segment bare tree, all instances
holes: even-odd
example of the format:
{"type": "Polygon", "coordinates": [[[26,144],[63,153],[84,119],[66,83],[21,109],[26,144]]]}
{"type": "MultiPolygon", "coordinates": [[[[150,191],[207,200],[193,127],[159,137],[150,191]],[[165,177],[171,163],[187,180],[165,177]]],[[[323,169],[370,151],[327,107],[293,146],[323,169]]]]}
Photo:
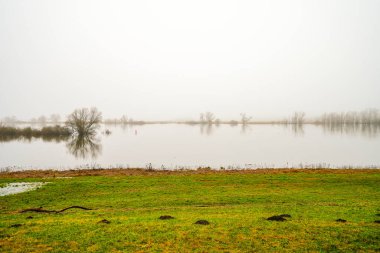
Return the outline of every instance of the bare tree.
{"type": "Polygon", "coordinates": [[[240,114],[241,118],[241,123],[244,125],[248,124],[252,119],[252,117],[250,116],[248,116],[244,113],[242,113],[240,114]]]}
{"type": "Polygon", "coordinates": [[[205,122],[204,115],[203,113],[200,113],[200,122],[203,123],[205,122]]]}
{"type": "Polygon", "coordinates": [[[205,120],[208,124],[212,124],[213,123],[215,119],[215,115],[211,112],[206,112],[204,116],[205,116],[205,120]]]}
{"type": "Polygon", "coordinates": [[[303,112],[295,112],[292,117],[291,119],[291,123],[296,124],[302,124],[304,123],[305,113],[303,112]]]}
{"type": "Polygon", "coordinates": [[[127,115],[124,114],[124,116],[123,114],[120,120],[120,123],[123,124],[127,124],[128,123],[128,119],[127,115]]]}
{"type": "Polygon", "coordinates": [[[80,136],[89,135],[95,135],[96,131],[99,127],[102,120],[102,116],[100,112],[95,108],[87,109],[89,108],[81,108],[83,109],[78,109],[69,115],[66,122],[66,126],[72,131],[72,133],[80,136]]]}

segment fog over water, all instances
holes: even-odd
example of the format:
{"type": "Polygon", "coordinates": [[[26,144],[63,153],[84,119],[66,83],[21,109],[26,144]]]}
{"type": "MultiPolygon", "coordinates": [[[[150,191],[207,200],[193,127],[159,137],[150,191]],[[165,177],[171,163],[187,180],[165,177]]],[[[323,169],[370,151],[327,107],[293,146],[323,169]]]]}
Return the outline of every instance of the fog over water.
{"type": "Polygon", "coordinates": [[[98,107],[105,117],[118,117],[125,114],[136,119],[153,120],[165,120],[198,119],[200,112],[212,111],[218,118],[238,119],[240,113],[245,112],[260,120],[286,117],[295,111],[303,111],[311,117],[330,111],[358,111],[368,108],[380,108],[380,14],[380,1],[372,0],[358,1],[354,0],[232,1],[197,1],[68,1],[0,0],[0,118],[12,115],[24,119],[57,113],[66,115],[76,108],[94,106],[98,107]]]}

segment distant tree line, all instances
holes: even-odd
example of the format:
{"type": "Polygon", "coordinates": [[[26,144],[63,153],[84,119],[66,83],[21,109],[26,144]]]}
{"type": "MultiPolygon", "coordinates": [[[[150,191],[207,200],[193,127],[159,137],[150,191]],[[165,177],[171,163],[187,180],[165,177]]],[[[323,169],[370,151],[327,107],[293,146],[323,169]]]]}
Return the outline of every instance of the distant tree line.
{"type": "Polygon", "coordinates": [[[104,120],[103,123],[106,124],[119,124],[126,125],[130,124],[131,125],[145,124],[148,122],[139,120],[134,120],[134,119],[129,117],[125,114],[118,118],[109,118],[104,120]]]}
{"type": "MultiPolygon", "coordinates": [[[[291,116],[282,120],[262,121],[254,121],[252,116],[250,116],[245,113],[240,113],[240,119],[232,120],[222,120],[216,117],[216,115],[212,112],[208,111],[200,113],[198,120],[178,121],[151,121],[135,120],[125,114],[118,118],[110,118],[102,120],[100,116],[97,123],[111,124],[134,125],[161,123],[173,123],[196,124],[205,124],[212,125],[227,124],[234,126],[239,124],[243,125],[252,124],[286,124],[301,125],[306,123],[313,124],[380,124],[380,113],[378,109],[368,109],[358,112],[353,111],[349,112],[338,112],[325,113],[315,119],[307,119],[305,112],[299,111],[294,112],[291,116]]],[[[52,114],[48,117],[44,116],[43,115],[37,118],[33,118],[28,121],[19,120],[14,116],[6,117],[0,120],[0,122],[9,125],[20,123],[37,123],[42,125],[49,124],[54,124],[56,125],[64,123],[74,119],[72,114],[69,115],[66,120],[63,120],[59,114],[52,114]]],[[[91,109],[86,109],[86,114],[91,114],[91,109]]],[[[96,108],[97,114],[102,115],[96,108]]],[[[77,109],[74,113],[80,113],[77,109]]]]}
{"type": "Polygon", "coordinates": [[[43,125],[48,123],[57,124],[62,123],[61,120],[61,116],[58,114],[52,114],[48,117],[42,115],[36,118],[32,118],[28,120],[22,120],[18,119],[14,116],[10,116],[2,118],[0,121],[1,122],[5,124],[11,124],[26,123],[37,124],[41,124],[43,125]]]}
{"type": "Polygon", "coordinates": [[[290,117],[281,121],[275,121],[272,123],[286,124],[290,124],[301,125],[305,123],[306,123],[305,117],[306,115],[306,113],[301,111],[297,111],[299,112],[294,112],[290,117]]]}

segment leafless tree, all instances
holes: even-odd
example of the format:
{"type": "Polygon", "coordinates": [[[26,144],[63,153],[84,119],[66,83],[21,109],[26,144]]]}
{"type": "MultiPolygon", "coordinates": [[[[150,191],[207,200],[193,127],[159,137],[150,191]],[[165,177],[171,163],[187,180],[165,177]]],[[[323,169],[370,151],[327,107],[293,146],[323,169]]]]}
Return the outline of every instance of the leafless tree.
{"type": "Polygon", "coordinates": [[[202,113],[200,113],[200,121],[201,123],[205,123],[204,114],[202,113]]]}
{"type": "Polygon", "coordinates": [[[128,124],[128,119],[127,115],[122,115],[121,120],[120,118],[120,123],[123,124],[128,124]]]}
{"type": "Polygon", "coordinates": [[[241,118],[241,123],[244,125],[248,124],[252,119],[252,117],[250,116],[248,116],[244,113],[242,113],[240,114],[241,118]]]}
{"type": "Polygon", "coordinates": [[[292,117],[291,119],[291,123],[294,124],[302,124],[304,123],[304,119],[306,114],[303,112],[295,112],[292,117]]]}
{"type": "Polygon", "coordinates": [[[213,123],[215,119],[215,115],[211,112],[207,112],[204,114],[206,123],[211,124],[213,123]]]}
{"type": "Polygon", "coordinates": [[[72,131],[72,133],[80,136],[91,135],[95,135],[96,131],[99,127],[102,120],[102,116],[100,112],[95,108],[87,109],[89,108],[81,108],[83,109],[78,109],[69,115],[66,122],[66,126],[72,131]]]}

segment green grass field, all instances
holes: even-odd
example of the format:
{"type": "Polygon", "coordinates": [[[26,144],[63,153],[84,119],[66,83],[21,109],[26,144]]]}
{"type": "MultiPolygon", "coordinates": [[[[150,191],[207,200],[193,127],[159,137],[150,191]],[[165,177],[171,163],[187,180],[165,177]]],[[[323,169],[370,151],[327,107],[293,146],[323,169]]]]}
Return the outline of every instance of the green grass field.
{"type": "Polygon", "coordinates": [[[317,252],[373,252],[380,251],[380,224],[374,222],[380,219],[380,171],[325,171],[321,170],[308,172],[295,170],[287,173],[279,171],[264,173],[230,172],[210,172],[146,173],[130,175],[81,176],[70,178],[26,178],[0,175],[0,185],[10,182],[52,182],[37,190],[14,195],[0,197],[0,252],[265,252],[276,251],[302,252],[306,251],[317,252]],[[71,209],[61,213],[40,213],[32,212],[20,213],[22,209],[43,207],[48,210],[58,210],[74,205],[83,206],[94,210],[71,209]],[[290,217],[284,222],[266,220],[269,216],[289,213],[290,217]],[[209,221],[210,225],[198,225],[193,223],[200,219],[209,221]],[[175,218],[168,220],[159,220],[161,215],[169,215],[175,218]],[[338,218],[348,220],[345,223],[334,221],[338,218]],[[98,222],[105,219],[111,223],[98,222]]]}

